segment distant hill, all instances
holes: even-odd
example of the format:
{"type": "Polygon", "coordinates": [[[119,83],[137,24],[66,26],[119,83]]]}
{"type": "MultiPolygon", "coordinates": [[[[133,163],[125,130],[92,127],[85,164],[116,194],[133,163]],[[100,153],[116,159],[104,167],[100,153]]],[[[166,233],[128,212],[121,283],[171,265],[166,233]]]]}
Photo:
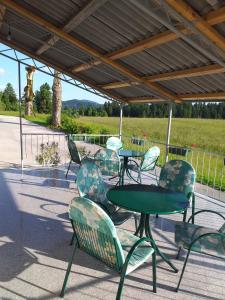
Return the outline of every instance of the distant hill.
{"type": "Polygon", "coordinates": [[[88,100],[82,99],[83,100],[73,99],[71,100],[64,101],[62,102],[62,106],[63,108],[67,107],[70,108],[74,108],[79,109],[82,105],[84,108],[89,107],[99,107],[103,105],[96,102],[88,100]]]}

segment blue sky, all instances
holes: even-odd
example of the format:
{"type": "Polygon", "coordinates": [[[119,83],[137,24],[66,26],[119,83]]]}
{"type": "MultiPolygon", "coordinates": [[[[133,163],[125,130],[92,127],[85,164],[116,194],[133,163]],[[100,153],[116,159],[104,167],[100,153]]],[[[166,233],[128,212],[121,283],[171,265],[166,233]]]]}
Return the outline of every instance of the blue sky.
{"type": "MultiPolygon", "coordinates": [[[[0,90],[3,90],[8,82],[12,83],[17,94],[18,94],[18,64],[14,61],[1,55],[0,56],[0,90]]],[[[86,99],[98,102],[103,103],[107,100],[72,85],[62,81],[62,100],[64,101],[72,99],[86,99]]],[[[53,77],[50,76],[38,71],[34,72],[34,91],[38,89],[43,83],[47,82],[52,87],[53,77]]],[[[25,66],[21,64],[21,70],[22,92],[26,84],[26,79],[25,66]]],[[[0,43],[0,50],[7,49],[8,47],[0,43]]],[[[20,54],[20,59],[24,55],[20,54]]]]}

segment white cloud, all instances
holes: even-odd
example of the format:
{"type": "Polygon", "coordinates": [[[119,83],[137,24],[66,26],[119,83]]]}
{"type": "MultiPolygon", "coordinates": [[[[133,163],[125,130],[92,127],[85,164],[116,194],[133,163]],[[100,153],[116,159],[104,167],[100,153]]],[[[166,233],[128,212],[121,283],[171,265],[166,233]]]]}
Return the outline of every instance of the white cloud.
{"type": "Polygon", "coordinates": [[[0,85],[0,91],[3,91],[5,87],[4,85],[0,85]]]}
{"type": "Polygon", "coordinates": [[[5,73],[5,69],[1,68],[0,69],[0,76],[4,75],[5,73]]]}

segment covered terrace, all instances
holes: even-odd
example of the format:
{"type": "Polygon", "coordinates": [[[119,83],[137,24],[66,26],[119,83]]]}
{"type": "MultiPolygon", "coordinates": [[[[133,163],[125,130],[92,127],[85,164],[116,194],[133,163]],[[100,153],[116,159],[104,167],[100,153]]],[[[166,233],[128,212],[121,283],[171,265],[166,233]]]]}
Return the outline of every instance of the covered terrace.
{"type": "MultiPolygon", "coordinates": [[[[5,45],[0,55],[11,58],[18,62],[19,96],[22,101],[20,71],[21,65],[34,65],[36,69],[53,76],[51,69],[59,70],[63,75],[63,80],[121,104],[119,134],[123,140],[122,125],[122,111],[123,105],[135,103],[168,103],[169,116],[164,161],[169,159],[170,133],[172,114],[172,103],[181,103],[203,101],[225,101],[225,3],[221,0],[181,1],[165,0],[113,0],[57,0],[40,1],[0,0],[0,42],[5,45]],[[26,56],[21,58],[19,52],[26,56]]],[[[0,297],[4,299],[58,299],[68,260],[72,250],[69,244],[72,232],[67,213],[68,205],[77,192],[73,177],[77,169],[72,169],[67,180],[65,180],[66,163],[58,168],[24,168],[22,179],[20,167],[12,167],[10,159],[0,169],[1,210],[0,211],[0,297]]],[[[179,293],[173,292],[179,277],[167,268],[162,261],[158,258],[158,294],[152,294],[151,264],[149,262],[126,279],[123,296],[124,299],[205,299],[225,299],[224,274],[224,264],[216,258],[207,258],[199,254],[193,254],[179,293]]],[[[97,261],[81,252],[78,252],[72,271],[65,299],[115,299],[118,280],[117,275],[97,261]]],[[[150,220],[154,226],[153,232],[158,243],[174,262],[178,269],[182,268],[184,258],[175,261],[177,248],[174,242],[174,220],[180,220],[180,214],[150,220]]],[[[221,184],[218,196],[214,185],[210,196],[199,193],[196,201],[198,209],[212,209],[225,214],[225,206],[223,201],[224,159],[220,156],[222,162],[221,175],[221,184]]],[[[27,124],[30,131],[25,132],[24,120],[11,122],[21,139],[21,143],[17,142],[17,148],[21,150],[21,163],[25,160],[24,142],[26,134],[34,135],[32,124],[27,124]]],[[[219,219],[202,218],[203,225],[219,227],[219,219]]],[[[133,232],[135,227],[132,219],[122,226],[133,232]]],[[[36,127],[35,133],[44,136],[43,128],[36,127]]],[[[146,177],[145,182],[150,184],[152,179],[146,177]]],[[[3,121],[4,126],[10,126],[10,122],[3,121]]]]}

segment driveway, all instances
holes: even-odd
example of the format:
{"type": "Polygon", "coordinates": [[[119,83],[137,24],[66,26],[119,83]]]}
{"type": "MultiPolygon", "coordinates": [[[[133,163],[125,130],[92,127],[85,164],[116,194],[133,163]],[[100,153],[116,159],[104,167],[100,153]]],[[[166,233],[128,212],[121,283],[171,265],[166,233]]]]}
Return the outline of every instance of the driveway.
{"type": "MultiPolygon", "coordinates": [[[[0,165],[20,164],[20,133],[19,118],[17,117],[0,115],[0,165]]],[[[23,133],[53,133],[55,132],[42,126],[35,124],[24,119],[22,119],[23,129],[23,133]]]]}

